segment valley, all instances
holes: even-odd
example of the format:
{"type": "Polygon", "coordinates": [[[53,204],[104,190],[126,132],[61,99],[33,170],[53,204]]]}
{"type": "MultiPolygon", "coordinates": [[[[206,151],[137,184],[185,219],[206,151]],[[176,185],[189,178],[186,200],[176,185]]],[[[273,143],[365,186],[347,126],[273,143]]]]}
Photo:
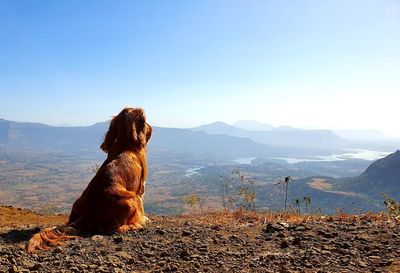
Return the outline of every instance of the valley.
{"type": "MultiPolygon", "coordinates": [[[[396,184],[385,185],[370,183],[366,192],[355,184],[350,187],[351,182],[358,177],[377,159],[385,156],[390,153],[388,149],[383,150],[353,149],[346,147],[296,147],[272,146],[256,142],[246,138],[225,134],[185,129],[177,129],[156,127],[148,149],[148,174],[145,199],[145,210],[151,214],[174,214],[191,213],[195,211],[217,211],[227,207],[226,200],[230,200],[229,208],[237,208],[246,204],[243,190],[254,193],[253,207],[260,211],[283,211],[284,188],[278,181],[288,176],[295,180],[289,185],[289,209],[302,212],[308,211],[316,213],[333,213],[339,209],[351,213],[361,211],[380,211],[385,209],[380,191],[392,194],[397,198],[398,192],[396,184]],[[198,201],[195,205],[187,202],[189,196],[196,196],[198,201]],[[310,205],[303,202],[309,197],[310,205]]],[[[107,156],[97,148],[103,135],[107,128],[107,123],[100,123],[87,127],[58,127],[36,124],[11,122],[0,120],[0,204],[28,208],[41,213],[68,213],[71,206],[88,184],[97,168],[107,156]]],[[[395,170],[391,174],[395,180],[398,174],[395,170]]],[[[286,136],[291,137],[293,129],[286,136]]],[[[279,134],[286,133],[280,129],[279,134]]]]}

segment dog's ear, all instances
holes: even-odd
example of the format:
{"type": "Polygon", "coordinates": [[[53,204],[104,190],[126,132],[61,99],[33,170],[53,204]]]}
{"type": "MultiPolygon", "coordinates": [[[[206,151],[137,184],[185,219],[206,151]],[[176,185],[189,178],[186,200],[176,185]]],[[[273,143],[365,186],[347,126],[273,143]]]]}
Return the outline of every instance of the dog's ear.
{"type": "Polygon", "coordinates": [[[135,146],[143,147],[145,146],[147,142],[146,131],[146,119],[143,108],[135,108],[137,109],[133,109],[130,113],[132,124],[130,128],[131,128],[131,132],[128,134],[131,136],[131,140],[135,146]]]}
{"type": "Polygon", "coordinates": [[[146,141],[146,145],[147,143],[151,137],[152,135],[152,128],[146,121],[145,129],[146,141]]]}
{"type": "Polygon", "coordinates": [[[104,137],[104,140],[100,147],[104,152],[108,153],[115,142],[117,138],[118,122],[119,116],[114,116],[110,122],[109,128],[107,132],[104,137]]]}
{"type": "Polygon", "coordinates": [[[144,110],[141,108],[125,108],[116,116],[111,120],[109,129],[104,138],[104,142],[102,143],[100,148],[105,152],[108,153],[115,142],[117,142],[123,145],[128,145],[130,144],[136,147],[144,147],[151,135],[151,127],[146,123],[146,118],[144,114],[144,110]],[[148,127],[150,127],[150,131],[149,132],[148,127]]]}

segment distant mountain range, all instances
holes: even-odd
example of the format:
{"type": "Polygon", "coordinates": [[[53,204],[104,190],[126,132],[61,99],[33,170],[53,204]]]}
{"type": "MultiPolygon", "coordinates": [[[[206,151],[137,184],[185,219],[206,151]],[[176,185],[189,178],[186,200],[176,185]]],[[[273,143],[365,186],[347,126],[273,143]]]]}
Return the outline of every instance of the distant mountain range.
{"type": "Polygon", "coordinates": [[[243,129],[251,131],[286,131],[297,130],[301,130],[301,129],[290,126],[285,125],[283,126],[274,127],[273,125],[265,123],[261,123],[256,121],[250,120],[241,120],[243,121],[238,121],[233,124],[233,126],[243,129]]]}
{"type": "Polygon", "coordinates": [[[377,130],[335,130],[334,132],[338,135],[342,137],[347,139],[360,140],[385,140],[389,139],[389,137],[381,132],[377,130]]]}
{"type": "MultiPolygon", "coordinates": [[[[97,152],[103,137],[108,128],[108,122],[101,122],[90,126],[70,127],[62,127],[50,126],[38,123],[30,123],[9,121],[2,119],[0,121],[0,144],[11,146],[45,149],[59,150],[68,152],[75,151],[97,152]]],[[[178,129],[157,127],[153,126],[153,135],[150,144],[151,150],[173,150],[197,153],[214,154],[232,154],[236,156],[245,156],[249,154],[259,154],[267,151],[267,146],[255,143],[248,139],[229,136],[220,136],[207,134],[203,132],[195,132],[185,129],[178,129]]]]}
{"type": "MultiPolygon", "coordinates": [[[[359,130],[351,129],[347,129],[345,130],[332,130],[335,134],[342,138],[351,140],[372,141],[388,140],[392,139],[386,135],[379,130],[363,129],[359,130]]],[[[251,131],[285,131],[302,130],[304,129],[297,128],[290,126],[286,125],[275,127],[273,125],[265,123],[261,123],[253,120],[240,120],[242,121],[234,122],[233,126],[243,129],[251,131]]]]}
{"type": "MultiPolygon", "coordinates": [[[[149,146],[150,153],[169,150],[186,152],[211,156],[242,157],[281,157],[327,155],[346,147],[359,148],[365,148],[356,146],[354,142],[349,141],[328,130],[303,130],[290,127],[280,127],[262,131],[247,130],[221,122],[217,122],[189,129],[166,128],[154,126],[154,133],[149,146]]],[[[100,153],[99,146],[108,127],[108,122],[102,122],[89,126],[61,127],[47,125],[38,123],[18,122],[0,119],[0,145],[4,145],[16,147],[26,147],[34,149],[57,150],[68,152],[86,152],[100,153]]],[[[247,121],[238,124],[251,124],[255,126],[255,122],[247,121]]],[[[264,129],[270,128],[265,123],[264,129]]],[[[392,143],[388,148],[392,151],[392,143]]]]}
{"type": "MultiPolygon", "coordinates": [[[[347,178],[332,178],[329,169],[344,168],[355,168],[357,162],[344,162],[343,165],[307,162],[295,164],[288,164],[275,158],[290,157],[314,157],[335,152],[344,152],[340,149],[352,143],[328,130],[305,130],[289,128],[272,129],[263,131],[249,130],[219,122],[194,128],[184,129],[153,127],[153,135],[148,148],[149,154],[149,163],[154,167],[149,179],[155,184],[160,183],[175,190],[175,185],[187,185],[179,189],[189,191],[206,183],[209,190],[215,188],[216,195],[220,189],[215,179],[215,173],[231,174],[233,168],[238,168],[233,160],[240,158],[257,158],[254,163],[246,166],[246,171],[263,177],[259,181],[270,181],[285,174],[299,177],[291,187],[291,191],[300,197],[311,196],[315,205],[324,208],[333,208],[337,204],[343,205],[353,203],[359,208],[375,210],[382,209],[382,198],[380,193],[385,192],[395,199],[400,200],[400,150],[373,163],[359,176],[347,178]],[[190,189],[184,176],[186,169],[205,165],[202,176],[194,177],[190,189]],[[310,184],[318,186],[312,179],[321,179],[322,188],[310,186],[310,184]],[[324,175],[331,177],[320,177],[324,175]]],[[[0,119],[0,150],[6,158],[16,151],[21,158],[25,160],[27,169],[36,163],[35,154],[46,156],[48,152],[70,153],[75,160],[76,155],[100,160],[105,157],[99,148],[103,136],[108,128],[108,122],[101,122],[90,126],[64,127],[50,126],[38,123],[17,122],[0,119]]],[[[265,205],[270,204],[276,194],[270,184],[259,185],[259,201],[265,205]]],[[[17,173],[7,177],[3,175],[12,186],[17,173]]],[[[49,177],[43,176],[39,180],[52,181],[49,177]]],[[[358,168],[357,175],[368,164],[364,162],[363,168],[358,168]]],[[[55,154],[54,159],[64,158],[55,154]]],[[[390,146],[400,147],[398,143],[390,146]]],[[[25,183],[24,177],[19,183],[25,183]]],[[[31,178],[34,184],[36,178],[31,178]]],[[[63,172],[62,167],[59,172],[63,172]]]]}
{"type": "Polygon", "coordinates": [[[209,134],[220,134],[232,136],[248,138],[258,143],[267,144],[273,146],[298,147],[308,147],[321,148],[325,147],[334,148],[343,148],[349,146],[349,142],[329,130],[303,130],[290,127],[280,127],[266,131],[257,131],[247,130],[221,122],[216,122],[191,129],[194,131],[203,131],[209,134]]]}
{"type": "MultiPolygon", "coordinates": [[[[17,122],[0,119],[0,145],[5,145],[11,147],[59,151],[71,153],[96,153],[101,154],[99,147],[103,136],[108,128],[108,122],[102,122],[89,126],[67,127],[59,127],[36,123],[17,122]]],[[[201,131],[194,131],[187,129],[165,128],[153,126],[153,135],[149,145],[149,149],[150,153],[156,153],[166,151],[187,152],[200,155],[232,157],[233,158],[251,156],[280,156],[289,154],[303,154],[308,152],[301,149],[293,149],[289,151],[285,148],[278,148],[255,142],[248,138],[234,136],[209,134],[201,131]]],[[[319,154],[322,151],[314,151],[319,154]]]]}

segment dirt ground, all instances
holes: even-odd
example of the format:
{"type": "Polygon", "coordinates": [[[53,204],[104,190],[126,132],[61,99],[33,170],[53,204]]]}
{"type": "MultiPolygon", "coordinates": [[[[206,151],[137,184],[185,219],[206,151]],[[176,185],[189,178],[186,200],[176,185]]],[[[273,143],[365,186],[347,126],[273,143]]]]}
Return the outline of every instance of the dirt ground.
{"type": "Polygon", "coordinates": [[[144,229],[123,234],[102,235],[96,234],[85,235],[69,241],[63,246],[56,246],[47,251],[42,251],[29,255],[24,249],[30,237],[42,227],[66,223],[67,215],[53,216],[37,215],[29,211],[6,207],[0,207],[0,272],[400,272],[400,234],[399,219],[377,214],[321,216],[303,216],[279,214],[260,214],[243,212],[227,213],[211,213],[204,215],[180,216],[150,216],[151,221],[144,229]]]}

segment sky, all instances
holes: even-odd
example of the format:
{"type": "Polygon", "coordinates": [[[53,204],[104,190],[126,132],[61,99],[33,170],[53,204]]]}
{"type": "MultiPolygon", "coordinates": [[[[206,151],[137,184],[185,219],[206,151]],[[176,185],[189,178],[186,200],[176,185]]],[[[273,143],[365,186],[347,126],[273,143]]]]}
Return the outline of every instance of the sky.
{"type": "Polygon", "coordinates": [[[391,136],[400,136],[400,126],[397,121],[400,111],[400,0],[355,0],[349,1],[287,0],[272,1],[264,0],[141,1],[69,0],[0,0],[0,118],[18,121],[40,122],[50,124],[87,125],[107,120],[126,106],[144,106],[150,124],[167,127],[192,127],[216,121],[231,123],[240,120],[254,120],[279,126],[284,125],[306,128],[337,129],[378,129],[391,136]]]}

